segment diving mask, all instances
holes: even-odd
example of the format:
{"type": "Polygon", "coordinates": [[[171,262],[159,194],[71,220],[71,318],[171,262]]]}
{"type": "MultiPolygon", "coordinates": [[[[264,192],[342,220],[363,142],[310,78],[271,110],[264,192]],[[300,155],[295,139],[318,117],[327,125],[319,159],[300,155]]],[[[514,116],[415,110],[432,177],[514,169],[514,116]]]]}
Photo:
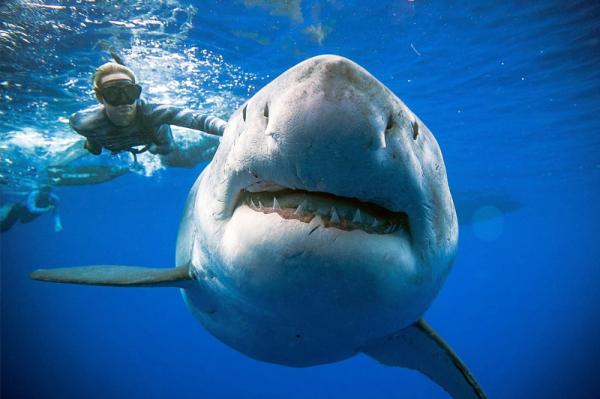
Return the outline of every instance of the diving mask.
{"type": "Polygon", "coordinates": [[[142,90],[141,86],[130,81],[126,80],[116,81],[107,83],[98,91],[107,103],[113,106],[126,105],[133,104],[140,96],[142,90]]]}

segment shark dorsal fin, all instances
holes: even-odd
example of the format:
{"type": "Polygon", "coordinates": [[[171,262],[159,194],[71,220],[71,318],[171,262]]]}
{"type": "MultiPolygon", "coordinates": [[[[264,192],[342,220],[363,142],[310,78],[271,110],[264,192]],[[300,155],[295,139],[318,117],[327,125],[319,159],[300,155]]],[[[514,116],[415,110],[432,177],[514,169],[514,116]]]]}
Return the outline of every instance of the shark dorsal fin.
{"type": "Polygon", "coordinates": [[[189,284],[192,280],[190,276],[189,269],[187,265],[174,268],[157,268],[130,266],[109,265],[96,265],[92,266],[87,266],[36,270],[30,274],[31,279],[50,282],[123,287],[176,287],[183,288],[189,284]]]}

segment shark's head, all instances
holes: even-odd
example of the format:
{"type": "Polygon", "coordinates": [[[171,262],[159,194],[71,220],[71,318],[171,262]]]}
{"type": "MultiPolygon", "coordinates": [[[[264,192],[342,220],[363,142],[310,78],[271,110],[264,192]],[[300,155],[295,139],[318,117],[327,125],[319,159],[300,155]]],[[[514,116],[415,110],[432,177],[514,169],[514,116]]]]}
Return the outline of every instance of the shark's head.
{"type": "Polygon", "coordinates": [[[186,300],[198,318],[212,333],[235,348],[257,359],[298,366],[328,362],[353,355],[360,345],[418,321],[433,300],[450,270],[457,244],[458,226],[440,149],[433,135],[402,101],[364,69],[346,58],[327,55],[312,58],[296,65],[263,88],[232,115],[218,151],[196,183],[190,195],[178,239],[178,264],[192,264],[200,290],[185,290],[186,300]]]}

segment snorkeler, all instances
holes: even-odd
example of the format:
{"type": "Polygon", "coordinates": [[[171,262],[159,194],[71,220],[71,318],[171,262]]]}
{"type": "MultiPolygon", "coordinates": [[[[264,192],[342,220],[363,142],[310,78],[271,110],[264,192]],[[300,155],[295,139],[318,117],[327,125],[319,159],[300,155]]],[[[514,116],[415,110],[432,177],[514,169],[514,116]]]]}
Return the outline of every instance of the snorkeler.
{"type": "Polygon", "coordinates": [[[32,191],[28,196],[26,201],[5,205],[0,211],[0,231],[4,232],[11,228],[17,221],[24,223],[28,223],[45,213],[52,212],[54,220],[54,231],[59,232],[63,229],[58,211],[59,203],[59,199],[57,195],[51,193],[51,186],[43,186],[36,190],[32,191]]]}
{"type": "Polygon", "coordinates": [[[174,125],[202,131],[221,137],[227,123],[222,119],[175,106],[151,104],[139,98],[143,88],[137,84],[135,75],[130,68],[115,62],[108,62],[99,67],[94,74],[93,83],[94,92],[100,104],[73,114],[70,119],[70,126],[87,139],[83,147],[93,154],[99,155],[105,147],[114,154],[124,151],[128,151],[135,155],[147,150],[154,154],[166,155],[175,149],[170,125],[174,125]],[[135,146],[145,146],[139,150],[135,146]]]}

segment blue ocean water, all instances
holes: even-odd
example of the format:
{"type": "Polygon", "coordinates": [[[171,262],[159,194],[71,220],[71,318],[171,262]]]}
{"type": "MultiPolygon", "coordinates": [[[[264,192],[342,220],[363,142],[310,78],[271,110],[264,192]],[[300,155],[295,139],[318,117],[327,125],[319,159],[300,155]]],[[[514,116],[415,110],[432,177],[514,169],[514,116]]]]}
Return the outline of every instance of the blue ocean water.
{"type": "MultiPolygon", "coordinates": [[[[339,53],[359,63],[397,94],[432,129],[443,151],[450,185],[461,217],[459,249],[453,271],[425,318],[453,346],[491,398],[599,398],[600,330],[600,3],[591,1],[492,2],[292,0],[194,1],[26,1],[6,0],[0,4],[0,176],[3,204],[18,200],[47,177],[46,170],[77,138],[65,122],[71,113],[95,103],[89,84],[93,69],[110,58],[106,49],[115,48],[138,74],[148,99],[201,109],[226,119],[242,102],[283,71],[314,54],[339,53]]],[[[28,273],[37,268],[91,264],[125,264],[173,267],[176,234],[186,194],[205,164],[189,169],[163,169],[149,156],[141,160],[143,168],[103,184],[55,188],[60,198],[64,231],[55,234],[47,214],[29,224],[16,226],[1,236],[1,386],[3,398],[205,397],[210,398],[445,398],[447,394],[420,373],[384,367],[361,355],[343,362],[301,370],[251,360],[213,338],[191,317],[176,289],[123,289],[44,284],[29,280],[28,273]]],[[[85,162],[110,165],[128,165],[130,158],[105,155],[85,162]]]]}

